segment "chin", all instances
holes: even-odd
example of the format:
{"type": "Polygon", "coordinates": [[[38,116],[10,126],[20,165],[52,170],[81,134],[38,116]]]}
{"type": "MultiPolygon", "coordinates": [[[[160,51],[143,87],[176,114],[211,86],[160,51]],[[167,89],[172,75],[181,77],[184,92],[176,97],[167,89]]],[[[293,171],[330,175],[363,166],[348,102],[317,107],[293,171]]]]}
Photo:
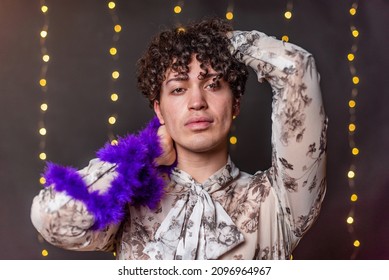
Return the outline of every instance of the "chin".
{"type": "Polygon", "coordinates": [[[184,146],[186,150],[188,150],[195,153],[203,153],[212,152],[216,151],[221,150],[226,147],[226,141],[220,142],[215,142],[211,141],[208,139],[201,139],[203,140],[196,139],[184,146]]]}

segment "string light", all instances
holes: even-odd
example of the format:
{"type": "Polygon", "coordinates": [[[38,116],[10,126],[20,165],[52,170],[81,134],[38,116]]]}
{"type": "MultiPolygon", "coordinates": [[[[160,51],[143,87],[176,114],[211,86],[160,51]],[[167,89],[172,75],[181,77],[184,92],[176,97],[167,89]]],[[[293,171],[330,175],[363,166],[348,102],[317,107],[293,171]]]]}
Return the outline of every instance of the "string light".
{"type": "MultiPolygon", "coordinates": [[[[108,92],[111,108],[111,114],[107,117],[108,133],[108,138],[112,146],[113,145],[117,145],[118,141],[115,136],[114,127],[118,121],[118,115],[115,111],[116,104],[119,99],[119,93],[117,87],[117,83],[120,76],[120,73],[118,65],[119,53],[118,44],[120,37],[121,32],[123,31],[123,27],[120,23],[118,15],[116,11],[116,1],[109,1],[107,5],[111,18],[112,24],[112,28],[113,32],[111,45],[108,51],[108,53],[113,62],[113,69],[110,76],[110,83],[108,92]]],[[[114,251],[113,256],[116,257],[116,253],[114,251]]]]}
{"type": "Polygon", "coordinates": [[[41,176],[43,177],[40,177],[39,181],[42,185],[46,183],[46,181],[45,177],[41,176]]]}
{"type": "Polygon", "coordinates": [[[232,20],[234,16],[232,11],[228,11],[226,14],[226,19],[228,20],[232,20]]]}
{"type": "Polygon", "coordinates": [[[40,34],[41,38],[46,38],[48,34],[49,33],[45,30],[42,30],[40,34]]]}
{"type": "Polygon", "coordinates": [[[116,117],[113,116],[109,117],[108,122],[108,123],[112,125],[116,123],[116,117]]]}
{"type": "MultiPolygon", "coordinates": [[[[287,0],[286,7],[286,9],[283,15],[283,16],[287,23],[286,29],[286,33],[288,33],[288,29],[289,25],[288,22],[292,19],[293,13],[293,1],[291,0],[287,0]]],[[[290,39],[288,35],[286,34],[285,34],[281,36],[281,40],[285,42],[289,42],[290,39]]]]}
{"type": "Polygon", "coordinates": [[[116,80],[117,79],[118,79],[120,75],[119,71],[116,71],[116,70],[112,72],[112,78],[116,80]]]}
{"type": "MultiPolygon", "coordinates": [[[[286,4],[286,8],[284,13],[283,16],[285,20],[286,23],[285,34],[281,36],[281,40],[285,42],[289,42],[290,39],[288,35],[286,35],[290,32],[288,32],[291,19],[292,19],[293,11],[293,1],[291,0],[287,0],[286,4]]],[[[292,254],[291,253],[290,260],[293,260],[294,258],[292,254]]]]}
{"type": "Polygon", "coordinates": [[[111,1],[108,3],[108,8],[111,10],[113,10],[116,6],[115,2],[111,1]]]}
{"type": "Polygon", "coordinates": [[[233,0],[230,0],[227,7],[225,15],[225,18],[230,21],[232,21],[234,18],[234,4],[233,0]]]}
{"type": "Polygon", "coordinates": [[[47,80],[43,78],[41,79],[40,79],[39,83],[41,87],[45,87],[47,84],[47,80]]]}
{"type": "Polygon", "coordinates": [[[178,5],[174,7],[174,12],[177,14],[181,13],[182,9],[181,6],[178,5]]]}
{"type": "MultiPolygon", "coordinates": [[[[38,159],[44,164],[48,157],[46,149],[46,138],[48,131],[45,124],[46,114],[49,108],[47,95],[48,87],[47,74],[49,62],[51,58],[47,50],[46,41],[48,37],[49,33],[49,8],[45,1],[41,0],[40,3],[40,9],[42,13],[44,21],[43,20],[43,25],[39,33],[40,43],[40,56],[42,60],[41,71],[40,69],[39,85],[41,97],[41,101],[39,106],[39,110],[40,114],[38,125],[38,134],[40,138],[39,144],[38,159]]],[[[47,249],[43,248],[41,251],[41,256],[46,257],[50,254],[47,249]]],[[[46,180],[42,175],[39,178],[39,184],[43,186],[46,182],[46,180]]],[[[44,244],[44,240],[40,234],[38,234],[37,238],[40,243],[44,244]]]]}
{"type": "Polygon", "coordinates": [[[292,18],[292,12],[288,10],[284,13],[284,17],[289,20],[290,19],[292,18]]]}
{"type": "Polygon", "coordinates": [[[43,136],[45,136],[47,132],[46,128],[40,128],[39,130],[39,134],[43,136]]]}
{"type": "Polygon", "coordinates": [[[355,188],[355,179],[357,176],[355,161],[356,157],[361,153],[355,142],[355,134],[357,130],[356,117],[356,110],[358,91],[357,87],[360,82],[360,78],[357,74],[357,70],[355,64],[357,56],[356,53],[358,49],[358,40],[360,36],[360,33],[357,29],[354,23],[358,7],[358,1],[354,0],[349,9],[348,12],[350,19],[350,27],[352,43],[351,49],[346,56],[351,77],[351,86],[352,84],[351,96],[348,102],[349,114],[348,135],[350,152],[351,156],[351,161],[349,169],[347,173],[348,185],[351,193],[349,199],[350,207],[346,222],[351,239],[351,242],[353,250],[350,259],[356,259],[361,243],[358,239],[355,227],[357,219],[355,215],[356,205],[359,198],[355,188]]]}
{"type": "Polygon", "coordinates": [[[230,144],[235,145],[237,142],[237,137],[235,136],[231,136],[230,139],[230,144]]]}
{"type": "Polygon", "coordinates": [[[43,257],[47,257],[49,253],[48,252],[46,249],[43,249],[41,253],[41,254],[43,257]]]}
{"type": "Polygon", "coordinates": [[[111,96],[111,100],[114,102],[118,101],[119,97],[118,94],[114,93],[112,93],[111,96]]]}
{"type": "Polygon", "coordinates": [[[46,160],[47,158],[47,157],[46,153],[42,152],[39,154],[39,158],[42,160],[46,160]]]}
{"type": "MultiPolygon", "coordinates": [[[[236,145],[238,141],[238,139],[236,135],[235,136],[236,127],[235,122],[233,122],[230,131],[231,135],[229,138],[229,142],[231,150],[232,151],[236,149],[236,145]]],[[[227,7],[225,15],[225,18],[230,21],[232,21],[234,18],[234,1],[232,0],[230,0],[227,7]]],[[[237,116],[233,116],[232,119],[235,120],[237,116]]]]}
{"type": "Polygon", "coordinates": [[[175,24],[177,27],[177,32],[185,32],[185,29],[180,22],[179,18],[183,12],[184,11],[183,6],[184,8],[184,0],[177,0],[179,1],[175,1],[175,3],[173,7],[174,18],[175,24]]]}
{"type": "Polygon", "coordinates": [[[117,89],[116,84],[120,76],[120,72],[117,64],[119,56],[118,43],[123,28],[119,21],[119,18],[116,11],[117,6],[115,1],[109,1],[107,5],[109,13],[110,13],[113,26],[112,31],[113,29],[112,44],[108,52],[113,62],[114,70],[112,70],[111,75],[109,91],[109,98],[111,102],[112,106],[111,112],[107,119],[108,129],[108,137],[111,143],[118,142],[115,138],[114,127],[118,120],[118,116],[114,108],[114,104],[116,104],[119,99],[119,94],[117,89]]]}

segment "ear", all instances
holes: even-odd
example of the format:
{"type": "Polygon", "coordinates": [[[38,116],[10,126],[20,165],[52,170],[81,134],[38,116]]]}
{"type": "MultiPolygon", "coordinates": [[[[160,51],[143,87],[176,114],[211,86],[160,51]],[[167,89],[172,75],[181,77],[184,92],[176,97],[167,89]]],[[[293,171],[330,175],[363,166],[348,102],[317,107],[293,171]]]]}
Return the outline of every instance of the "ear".
{"type": "Polygon", "coordinates": [[[164,125],[165,123],[164,119],[161,112],[160,105],[159,101],[155,100],[153,104],[154,111],[156,114],[158,118],[161,125],[164,125]]]}

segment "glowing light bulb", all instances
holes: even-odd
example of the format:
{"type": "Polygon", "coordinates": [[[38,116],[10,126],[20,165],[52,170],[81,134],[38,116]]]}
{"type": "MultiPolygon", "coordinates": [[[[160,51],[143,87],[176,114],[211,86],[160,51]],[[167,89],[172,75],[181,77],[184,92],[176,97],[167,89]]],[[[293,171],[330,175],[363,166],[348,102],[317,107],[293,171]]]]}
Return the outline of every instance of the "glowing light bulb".
{"type": "Polygon", "coordinates": [[[42,103],[40,107],[42,111],[47,111],[48,107],[49,106],[45,103],[43,103],[43,105],[42,103]]]}
{"type": "Polygon", "coordinates": [[[359,247],[361,245],[359,240],[355,240],[353,244],[355,247],[359,247]]]}
{"type": "Polygon", "coordinates": [[[355,37],[355,38],[359,36],[359,31],[355,29],[351,31],[353,32],[352,33],[353,37],[355,37]]]}
{"type": "Polygon", "coordinates": [[[47,156],[46,153],[43,152],[39,154],[39,158],[42,160],[46,160],[47,156]]]}
{"type": "Polygon", "coordinates": [[[358,196],[356,194],[352,194],[350,198],[350,199],[352,202],[356,202],[358,200],[358,196]]]}
{"type": "Polygon", "coordinates": [[[39,82],[40,86],[45,87],[47,84],[47,80],[43,78],[42,79],[41,78],[39,82]]]}
{"type": "Polygon", "coordinates": [[[354,221],[353,217],[349,216],[351,217],[348,217],[346,221],[347,221],[348,224],[352,224],[354,221]]]}
{"type": "Polygon", "coordinates": [[[48,62],[50,59],[49,55],[45,54],[47,55],[43,55],[42,58],[42,59],[44,62],[48,62]]]}
{"type": "Polygon", "coordinates": [[[112,116],[110,118],[109,116],[108,123],[112,125],[116,123],[116,118],[112,116]]]}
{"type": "Polygon", "coordinates": [[[43,185],[47,182],[46,181],[45,177],[40,177],[39,182],[41,182],[39,183],[43,185]]]}
{"type": "Polygon", "coordinates": [[[174,7],[174,13],[178,14],[181,13],[182,9],[179,5],[178,5],[174,7]]]}
{"type": "Polygon", "coordinates": [[[291,11],[287,11],[284,13],[284,17],[287,19],[291,19],[292,15],[292,12],[291,11]]]}
{"type": "Polygon", "coordinates": [[[353,7],[352,8],[351,7],[349,11],[350,15],[354,16],[356,14],[357,10],[353,7]]]}
{"type": "Polygon", "coordinates": [[[111,99],[114,103],[115,102],[118,100],[119,97],[118,94],[114,93],[112,93],[111,95],[111,99]]]}
{"type": "Polygon", "coordinates": [[[118,79],[120,75],[120,73],[119,72],[115,70],[115,71],[112,72],[112,78],[114,79],[118,79]]]}
{"type": "Polygon", "coordinates": [[[349,130],[350,132],[354,132],[356,129],[356,125],[352,123],[350,123],[349,126],[349,130]]]}
{"type": "Polygon", "coordinates": [[[360,80],[358,76],[354,76],[352,79],[352,81],[355,85],[358,84],[359,84],[360,80]]]}
{"type": "Polygon", "coordinates": [[[177,30],[177,32],[181,33],[179,32],[185,32],[186,31],[184,27],[179,27],[177,30]]]}
{"type": "Polygon", "coordinates": [[[111,141],[111,145],[118,145],[118,141],[115,139],[111,141]]]}
{"type": "Polygon", "coordinates": [[[353,178],[355,177],[355,172],[350,170],[348,173],[348,178],[352,179],[353,178]]]}
{"type": "Polygon", "coordinates": [[[122,30],[122,29],[121,25],[118,24],[114,26],[114,31],[118,33],[122,30]]]}
{"type": "Polygon", "coordinates": [[[354,147],[352,150],[352,154],[355,156],[359,154],[359,149],[354,147]]]}
{"type": "Polygon", "coordinates": [[[233,136],[231,136],[229,140],[232,145],[235,145],[237,142],[237,137],[233,136]]]}
{"type": "Polygon", "coordinates": [[[44,30],[43,29],[40,33],[40,35],[42,38],[46,38],[48,34],[48,32],[44,30]]]}
{"type": "Polygon", "coordinates": [[[354,108],[356,106],[356,102],[354,100],[350,100],[348,104],[350,108],[354,108]]]}
{"type": "Polygon", "coordinates": [[[234,16],[232,12],[227,12],[226,15],[226,19],[228,20],[232,20],[234,16]]]}
{"type": "Polygon", "coordinates": [[[45,128],[40,128],[39,132],[42,136],[46,135],[47,131],[45,128]]]}
{"type": "Polygon", "coordinates": [[[112,1],[108,3],[108,8],[110,9],[114,9],[116,5],[115,2],[112,1]]]}
{"type": "Polygon", "coordinates": [[[351,53],[350,52],[347,56],[347,57],[350,62],[354,60],[355,59],[355,55],[351,53]]]}
{"type": "Polygon", "coordinates": [[[41,7],[41,11],[44,13],[46,13],[48,10],[48,6],[44,5],[41,7]]]}
{"type": "Polygon", "coordinates": [[[283,40],[281,41],[288,42],[289,41],[289,37],[287,35],[283,35],[281,39],[283,40]]]}
{"type": "Polygon", "coordinates": [[[47,257],[49,253],[48,252],[46,249],[43,249],[41,253],[43,257],[47,257]]]}
{"type": "Polygon", "coordinates": [[[116,55],[117,53],[117,49],[114,47],[112,47],[112,49],[111,47],[109,51],[112,56],[116,55]]]}

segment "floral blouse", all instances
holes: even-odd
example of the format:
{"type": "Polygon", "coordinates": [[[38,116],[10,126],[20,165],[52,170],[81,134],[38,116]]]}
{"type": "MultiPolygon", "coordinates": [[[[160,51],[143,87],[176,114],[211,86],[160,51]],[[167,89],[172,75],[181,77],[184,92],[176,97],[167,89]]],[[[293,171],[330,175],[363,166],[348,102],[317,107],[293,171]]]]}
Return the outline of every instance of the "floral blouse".
{"type": "MultiPolygon", "coordinates": [[[[231,51],[237,59],[249,66],[256,72],[259,81],[268,80],[273,90],[272,115],[272,165],[268,170],[259,171],[252,175],[239,170],[229,158],[227,164],[201,185],[188,174],[176,168],[166,180],[165,194],[158,207],[152,210],[144,206],[127,205],[126,216],[120,224],[108,226],[101,230],[92,230],[94,218],[83,203],[62,192],[58,192],[52,187],[45,188],[34,198],[31,211],[31,220],[38,231],[49,243],[62,248],[84,251],[116,251],[117,259],[289,259],[298,242],[317,219],[326,190],[326,137],[327,121],[322,102],[318,73],[312,55],[298,46],[277,40],[257,31],[235,31],[230,34],[231,51]]],[[[78,172],[90,187],[90,191],[97,190],[104,193],[116,175],[115,165],[94,158],[87,167],[78,172]]]]}

